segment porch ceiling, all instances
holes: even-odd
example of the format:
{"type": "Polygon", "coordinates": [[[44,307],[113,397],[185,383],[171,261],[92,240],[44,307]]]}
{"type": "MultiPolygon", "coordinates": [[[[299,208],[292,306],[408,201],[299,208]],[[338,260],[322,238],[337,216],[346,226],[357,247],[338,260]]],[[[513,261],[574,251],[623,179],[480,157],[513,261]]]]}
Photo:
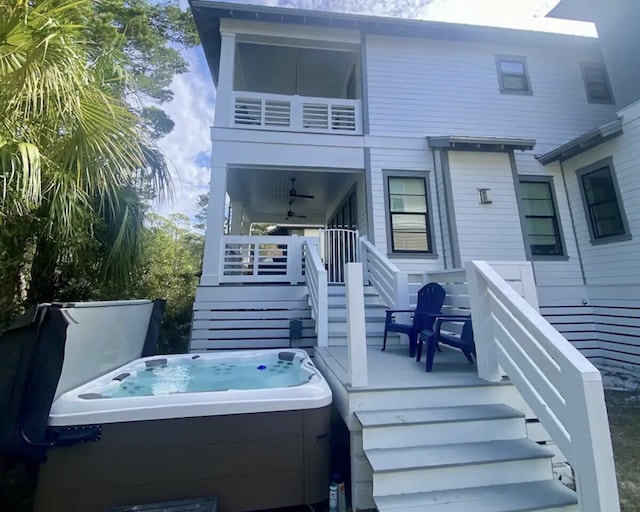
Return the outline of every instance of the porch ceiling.
{"type": "Polygon", "coordinates": [[[294,198],[291,209],[295,214],[307,216],[304,218],[295,217],[287,220],[299,224],[324,224],[331,213],[330,209],[337,206],[336,201],[349,190],[357,178],[357,171],[349,172],[334,172],[322,170],[260,169],[234,168],[228,172],[227,192],[232,202],[242,202],[244,210],[252,222],[284,223],[289,209],[289,192],[292,184],[291,180],[295,178],[295,188],[298,194],[314,195],[314,199],[294,198]]]}

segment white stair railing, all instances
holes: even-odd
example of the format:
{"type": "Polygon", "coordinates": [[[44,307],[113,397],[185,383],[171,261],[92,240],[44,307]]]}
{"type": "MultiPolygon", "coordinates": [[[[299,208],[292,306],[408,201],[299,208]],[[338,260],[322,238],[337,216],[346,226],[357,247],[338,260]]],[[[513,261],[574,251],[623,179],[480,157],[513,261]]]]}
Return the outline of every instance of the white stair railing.
{"type": "Polygon", "coordinates": [[[479,377],[492,381],[500,381],[503,369],[571,464],[575,472],[579,504],[581,512],[620,512],[619,501],[610,434],[600,372],[557,331],[486,262],[473,261],[466,264],[466,269],[477,353],[479,377]]]}
{"type": "Polygon", "coordinates": [[[347,368],[350,383],[353,388],[362,388],[368,386],[368,372],[366,334],[366,326],[364,296],[362,262],[346,263],[345,273],[347,333],[347,368]]]}
{"type": "Polygon", "coordinates": [[[360,240],[360,252],[363,265],[364,280],[366,284],[372,285],[376,290],[386,306],[393,309],[404,309],[408,307],[409,301],[409,296],[408,277],[406,273],[398,269],[392,262],[387,259],[385,255],[366,239],[363,236],[360,240]]]}
{"type": "Polygon", "coordinates": [[[345,265],[349,263],[359,261],[359,234],[357,230],[346,229],[342,228],[330,228],[320,230],[320,252],[321,258],[327,271],[327,275],[328,283],[335,284],[341,284],[345,282],[345,265]]]}
{"type": "Polygon", "coordinates": [[[304,245],[305,275],[309,298],[309,302],[312,312],[312,317],[315,321],[318,346],[328,346],[328,295],[327,272],[321,260],[318,250],[317,242],[306,240],[304,245]]]}

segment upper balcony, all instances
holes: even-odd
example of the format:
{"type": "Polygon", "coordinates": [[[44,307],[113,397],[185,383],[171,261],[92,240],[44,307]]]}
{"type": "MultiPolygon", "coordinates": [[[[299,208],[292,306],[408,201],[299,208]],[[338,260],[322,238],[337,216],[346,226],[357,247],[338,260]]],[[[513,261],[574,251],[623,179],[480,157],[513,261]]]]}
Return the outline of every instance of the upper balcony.
{"type": "Polygon", "coordinates": [[[231,109],[226,126],[251,129],[313,133],[325,133],[347,135],[362,135],[360,56],[358,50],[351,46],[342,48],[335,44],[329,44],[330,49],[237,41],[235,47],[231,109]]]}

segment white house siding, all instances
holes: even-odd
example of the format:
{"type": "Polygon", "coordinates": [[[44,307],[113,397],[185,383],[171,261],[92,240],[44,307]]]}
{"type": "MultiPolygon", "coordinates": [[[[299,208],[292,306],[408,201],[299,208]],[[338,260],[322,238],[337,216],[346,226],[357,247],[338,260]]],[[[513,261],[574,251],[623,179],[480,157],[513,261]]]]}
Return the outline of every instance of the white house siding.
{"type": "MultiPolygon", "coordinates": [[[[518,46],[366,35],[367,102],[369,133],[379,139],[412,138],[448,135],[533,138],[537,141],[534,151],[516,153],[518,172],[524,174],[552,174],[569,261],[535,262],[536,277],[539,284],[582,285],[582,277],[567,204],[559,171],[543,168],[532,156],[550,150],[615,117],[615,106],[588,103],[580,67],[580,61],[601,61],[602,57],[595,41],[587,38],[575,38],[571,44],[559,44],[549,35],[549,45],[518,46]],[[522,95],[500,93],[495,55],[526,56],[533,95],[522,95]]],[[[477,197],[470,194],[463,199],[455,194],[456,214],[468,215],[467,232],[459,232],[464,223],[457,222],[460,244],[465,247],[463,257],[480,257],[484,254],[507,258],[507,253],[496,253],[484,235],[477,236],[472,212],[478,209],[477,197]]],[[[495,234],[503,223],[507,222],[518,248],[507,243],[509,257],[523,256],[523,241],[514,194],[500,187],[514,187],[506,155],[501,165],[504,180],[494,193],[511,195],[506,203],[490,205],[486,210],[500,210],[503,216],[496,216],[495,234]]],[[[474,176],[485,171],[481,153],[471,153],[466,159],[466,172],[474,176]]],[[[386,244],[385,226],[375,214],[376,244],[386,244]]],[[[441,248],[448,247],[446,224],[435,229],[441,248]]],[[[374,208],[383,189],[374,176],[374,208]]],[[[444,269],[444,254],[439,249],[439,263],[444,269]]],[[[442,202],[442,183],[438,183],[438,198],[442,202]]],[[[425,160],[433,160],[426,150],[425,160]]],[[[382,211],[384,205],[379,203],[377,212],[382,211]]]]}
{"type": "Polygon", "coordinates": [[[442,240],[440,234],[440,220],[437,203],[435,176],[431,153],[426,144],[426,139],[420,139],[388,139],[384,141],[371,139],[366,142],[370,147],[370,175],[372,195],[373,200],[371,204],[375,244],[382,252],[390,255],[397,266],[403,271],[423,273],[443,269],[442,252],[442,240]],[[402,258],[390,254],[387,245],[387,228],[388,220],[385,203],[384,181],[383,177],[385,171],[407,171],[408,175],[421,175],[427,177],[430,195],[428,202],[431,213],[434,228],[431,239],[435,249],[435,257],[417,258],[402,258]]]}
{"type": "Polygon", "coordinates": [[[413,136],[459,135],[533,138],[537,140],[536,153],[543,153],[582,134],[590,129],[613,119],[615,106],[588,103],[579,62],[603,60],[595,41],[587,38],[574,38],[575,44],[560,44],[549,35],[549,45],[525,46],[512,46],[368,35],[366,39],[366,56],[368,107],[370,133],[376,135],[387,134],[413,136]],[[496,54],[526,57],[533,91],[532,95],[500,94],[495,58],[496,54]]]}
{"type": "Polygon", "coordinates": [[[563,167],[575,223],[575,228],[585,273],[589,306],[593,308],[595,325],[598,335],[601,361],[608,365],[640,365],[640,256],[640,184],[637,173],[640,166],[640,103],[623,111],[623,134],[563,163],[563,167]],[[579,169],[608,157],[612,157],[622,202],[632,239],[613,243],[598,245],[591,244],[587,222],[576,173],[579,169]]]}
{"type": "Polygon", "coordinates": [[[563,163],[565,177],[569,191],[569,196],[574,216],[576,234],[581,252],[587,285],[621,285],[640,284],[640,180],[638,180],[638,170],[640,166],[640,104],[625,115],[622,135],[563,163]],[[595,245],[590,242],[590,236],[576,173],[579,169],[608,157],[612,157],[623,206],[632,236],[631,240],[595,245]]]}
{"type": "Polygon", "coordinates": [[[517,202],[508,153],[451,152],[449,154],[449,167],[455,213],[456,228],[462,263],[473,259],[486,260],[504,260],[519,261],[526,260],[522,231],[518,214],[517,202]],[[490,188],[494,201],[489,204],[479,204],[478,188],[490,188]]]}

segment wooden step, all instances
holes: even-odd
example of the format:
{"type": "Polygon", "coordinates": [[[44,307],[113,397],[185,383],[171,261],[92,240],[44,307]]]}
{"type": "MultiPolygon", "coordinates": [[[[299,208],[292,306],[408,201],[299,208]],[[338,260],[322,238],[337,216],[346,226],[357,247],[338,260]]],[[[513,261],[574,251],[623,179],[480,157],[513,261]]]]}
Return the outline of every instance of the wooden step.
{"type": "Polygon", "coordinates": [[[373,470],[373,484],[374,496],[436,491],[454,488],[476,487],[545,480],[552,478],[551,460],[553,453],[547,449],[527,439],[517,439],[471,443],[364,450],[373,470]]]}
{"type": "Polygon", "coordinates": [[[386,448],[443,444],[448,444],[456,442],[465,443],[498,440],[521,439],[526,437],[526,427],[523,414],[508,406],[500,404],[448,407],[418,408],[379,411],[356,412],[356,416],[363,427],[363,445],[365,449],[386,448]]]}
{"type": "Polygon", "coordinates": [[[424,493],[393,495],[377,497],[375,501],[379,512],[518,512],[533,511],[560,512],[578,512],[577,498],[575,493],[557,481],[550,480],[543,481],[470,488],[424,493]]]}

